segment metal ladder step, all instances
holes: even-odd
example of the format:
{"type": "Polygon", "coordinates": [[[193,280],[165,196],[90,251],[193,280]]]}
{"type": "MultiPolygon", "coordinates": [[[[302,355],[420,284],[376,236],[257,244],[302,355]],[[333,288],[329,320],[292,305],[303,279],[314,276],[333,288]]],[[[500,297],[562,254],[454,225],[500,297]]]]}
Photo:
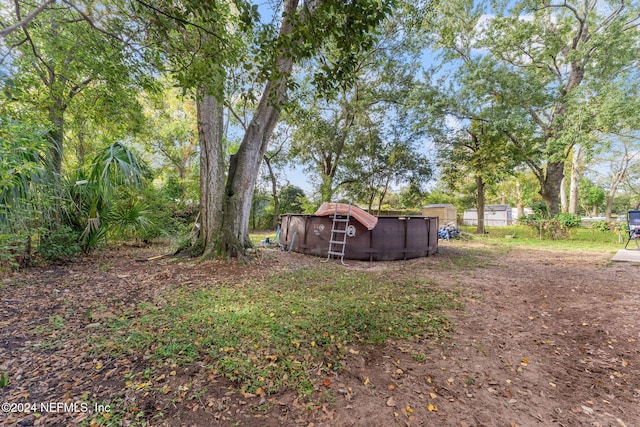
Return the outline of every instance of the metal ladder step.
{"type": "Polygon", "coordinates": [[[328,253],[329,255],[344,256],[344,253],[342,252],[332,251],[328,251],[328,253]]]}
{"type": "Polygon", "coordinates": [[[327,259],[322,262],[328,262],[332,256],[339,256],[342,264],[345,265],[344,260],[350,217],[351,209],[351,202],[349,205],[346,215],[338,212],[338,205],[336,202],[335,207],[335,212],[332,218],[332,226],[327,255],[327,259]],[[344,228],[340,228],[340,224],[344,224],[344,228]]]}

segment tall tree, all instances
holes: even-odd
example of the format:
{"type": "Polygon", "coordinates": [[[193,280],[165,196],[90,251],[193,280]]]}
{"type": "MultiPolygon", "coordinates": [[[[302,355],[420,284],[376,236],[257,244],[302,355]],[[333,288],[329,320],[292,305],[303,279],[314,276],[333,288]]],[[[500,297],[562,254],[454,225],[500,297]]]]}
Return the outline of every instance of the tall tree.
{"type": "Polygon", "coordinates": [[[140,138],[149,150],[164,159],[163,166],[172,170],[180,181],[184,181],[189,174],[197,157],[198,148],[197,141],[196,104],[191,98],[181,96],[177,88],[166,87],[163,91],[157,94],[151,93],[144,101],[145,119],[147,126],[141,133],[140,138]]]}
{"type": "Polygon", "coordinates": [[[355,147],[357,151],[344,161],[340,177],[348,194],[354,196],[355,200],[365,203],[371,212],[375,201],[378,208],[378,215],[387,196],[393,187],[408,186],[415,192],[423,191],[432,174],[431,164],[424,153],[421,143],[423,134],[417,123],[417,117],[402,107],[391,105],[386,115],[379,115],[374,122],[359,123],[355,136],[355,147]]]}
{"type": "MultiPolygon", "coordinates": [[[[375,178],[374,169],[381,173],[384,162],[380,156],[376,157],[374,145],[378,148],[395,144],[397,149],[401,138],[406,149],[410,146],[413,153],[420,130],[411,127],[414,123],[416,110],[411,102],[411,94],[418,72],[419,61],[413,33],[405,19],[406,13],[396,11],[393,17],[385,22],[372,50],[355,55],[356,64],[352,85],[327,97],[318,92],[318,87],[308,78],[302,82],[297,93],[298,105],[288,119],[296,128],[291,153],[319,183],[320,200],[329,202],[338,188],[349,186],[352,194],[365,175],[372,184],[375,178]],[[358,158],[368,149],[371,155],[358,158]]],[[[385,177],[393,181],[399,177],[398,171],[407,165],[397,161],[395,171],[385,177]]]]}
{"type": "Polygon", "coordinates": [[[463,182],[465,175],[474,180],[475,198],[478,218],[476,233],[485,233],[485,194],[487,185],[492,184],[506,176],[509,172],[514,162],[504,161],[512,155],[505,149],[509,146],[505,142],[506,138],[499,132],[492,131],[490,127],[481,121],[474,119],[463,130],[447,134],[446,139],[439,141],[440,164],[444,177],[450,188],[455,189],[463,182]]]}
{"type": "Polygon", "coordinates": [[[596,158],[601,162],[605,163],[604,168],[606,172],[603,181],[606,189],[605,220],[610,221],[612,217],[614,199],[621,185],[629,173],[640,164],[640,136],[636,133],[630,133],[610,137],[608,147],[610,148],[596,158]]]}
{"type": "Polygon", "coordinates": [[[589,148],[593,143],[591,136],[593,117],[588,114],[595,110],[584,106],[598,104],[606,93],[601,90],[607,83],[626,84],[621,77],[638,63],[638,5],[627,5],[625,1],[603,2],[596,1],[580,2],[544,2],[536,0],[520,1],[510,8],[501,8],[493,16],[479,3],[461,0],[439,5],[429,20],[437,30],[433,46],[447,49],[445,60],[476,58],[481,66],[474,70],[478,89],[505,108],[503,131],[522,152],[540,184],[540,193],[552,215],[558,212],[558,198],[564,173],[564,165],[573,145],[578,142],[589,148]],[[519,135],[510,134],[510,128],[523,122],[529,122],[530,132],[519,135]]]}
{"type": "Polygon", "coordinates": [[[579,186],[580,178],[584,168],[584,163],[583,159],[584,155],[584,149],[580,144],[573,147],[570,159],[571,161],[569,193],[569,203],[567,212],[576,215],[578,214],[578,204],[579,186]]]}
{"type": "Polygon", "coordinates": [[[225,99],[224,83],[230,66],[242,62],[242,44],[238,42],[240,29],[255,17],[257,7],[252,7],[246,2],[218,2],[210,4],[192,1],[175,8],[144,5],[161,25],[156,27],[174,63],[179,62],[185,66],[175,74],[184,86],[197,88],[199,130],[201,153],[201,197],[202,225],[200,243],[205,255],[216,253],[234,256],[244,254],[247,247],[251,246],[248,231],[251,202],[260,165],[267,150],[270,138],[286,103],[294,63],[317,55],[323,45],[329,42],[336,44],[335,56],[324,58],[323,66],[317,69],[316,78],[327,91],[347,83],[355,65],[353,54],[371,47],[371,31],[390,12],[393,1],[357,0],[346,2],[335,0],[319,0],[304,2],[297,0],[284,0],[278,31],[259,32],[257,37],[259,56],[249,51],[247,57],[251,61],[255,60],[259,63],[258,74],[264,85],[252,116],[246,127],[237,153],[232,156],[225,177],[222,145],[222,106],[225,99]]]}
{"type": "Polygon", "coordinates": [[[135,69],[127,53],[128,46],[120,37],[126,37],[127,31],[122,19],[116,16],[107,18],[104,11],[97,7],[83,12],[72,5],[65,3],[61,6],[44,8],[33,21],[8,35],[5,43],[14,45],[10,67],[11,73],[4,84],[11,86],[11,102],[17,102],[43,109],[51,125],[49,135],[54,172],[59,175],[63,165],[66,115],[72,103],[76,101],[81,93],[89,88],[104,87],[101,96],[117,101],[110,106],[116,108],[135,103],[136,86],[132,77],[136,72],[142,75],[145,69],[135,69]],[[107,21],[112,34],[97,30],[99,23],[107,21]]]}

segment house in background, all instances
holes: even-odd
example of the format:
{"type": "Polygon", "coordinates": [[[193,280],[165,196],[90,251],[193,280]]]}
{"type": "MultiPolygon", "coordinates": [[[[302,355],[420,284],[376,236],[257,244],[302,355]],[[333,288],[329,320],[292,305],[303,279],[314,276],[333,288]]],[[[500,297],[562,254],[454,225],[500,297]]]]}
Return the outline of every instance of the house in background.
{"type": "MultiPolygon", "coordinates": [[[[484,214],[485,226],[508,226],[513,224],[512,207],[508,205],[486,205],[484,209],[484,214]]],[[[472,208],[464,211],[463,218],[463,225],[477,225],[478,221],[477,208],[472,208]]]]}
{"type": "Polygon", "coordinates": [[[422,210],[422,216],[431,217],[439,217],[439,226],[442,227],[452,223],[455,225],[457,224],[457,208],[452,204],[429,204],[431,205],[424,206],[422,210]]]}

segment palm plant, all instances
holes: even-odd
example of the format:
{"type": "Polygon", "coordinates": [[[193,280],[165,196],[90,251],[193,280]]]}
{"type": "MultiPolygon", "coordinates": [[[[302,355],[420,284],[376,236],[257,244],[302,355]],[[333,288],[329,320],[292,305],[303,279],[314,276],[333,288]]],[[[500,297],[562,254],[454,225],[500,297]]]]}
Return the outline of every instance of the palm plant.
{"type": "MultiPolygon", "coordinates": [[[[80,238],[82,247],[85,252],[93,248],[101,241],[105,240],[107,235],[107,226],[113,217],[117,226],[132,229],[135,215],[131,213],[127,216],[123,211],[115,212],[115,217],[112,211],[116,188],[122,185],[138,187],[142,182],[142,168],[134,152],[121,143],[117,142],[108,146],[95,157],[87,172],[81,170],[77,172],[73,179],[68,181],[69,200],[72,204],[69,219],[78,226],[84,227],[80,238]]],[[[144,219],[138,218],[137,225],[140,226],[149,224],[144,219]]],[[[138,208],[138,214],[144,213],[144,209],[138,208]]]]}
{"type": "Polygon", "coordinates": [[[150,212],[147,206],[138,200],[128,200],[123,203],[119,203],[114,206],[108,220],[110,229],[124,238],[128,238],[137,237],[141,234],[147,234],[153,226],[153,223],[149,217],[150,212]]]}

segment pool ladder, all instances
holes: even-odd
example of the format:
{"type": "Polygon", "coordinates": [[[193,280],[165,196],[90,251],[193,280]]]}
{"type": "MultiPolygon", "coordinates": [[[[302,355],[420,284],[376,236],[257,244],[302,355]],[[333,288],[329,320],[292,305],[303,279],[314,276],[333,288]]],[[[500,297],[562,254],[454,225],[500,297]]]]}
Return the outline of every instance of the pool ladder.
{"type": "Polygon", "coordinates": [[[328,262],[332,256],[339,256],[342,264],[346,266],[344,260],[345,250],[351,210],[351,203],[349,203],[348,209],[346,215],[343,215],[338,212],[338,203],[335,203],[335,212],[334,212],[328,252],[327,259],[322,262],[328,262]]]}

